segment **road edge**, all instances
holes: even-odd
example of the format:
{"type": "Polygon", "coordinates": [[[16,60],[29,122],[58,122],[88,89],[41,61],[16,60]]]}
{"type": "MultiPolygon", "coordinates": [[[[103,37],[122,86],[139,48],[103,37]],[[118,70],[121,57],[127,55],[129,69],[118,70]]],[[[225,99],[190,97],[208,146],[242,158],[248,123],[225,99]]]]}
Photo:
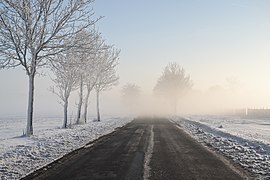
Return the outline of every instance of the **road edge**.
{"type": "Polygon", "coordinates": [[[224,163],[232,170],[241,176],[245,179],[252,180],[256,179],[258,177],[255,177],[249,172],[242,168],[241,166],[234,162],[229,158],[225,156],[221,153],[217,151],[213,148],[212,147],[207,145],[206,143],[198,141],[193,135],[180,125],[172,119],[170,118],[168,118],[170,122],[174,124],[179,130],[181,130],[188,135],[198,143],[209,152],[219,159],[224,163]]]}
{"type": "Polygon", "coordinates": [[[70,159],[78,154],[78,152],[86,148],[91,148],[95,145],[94,144],[107,138],[107,136],[111,136],[112,134],[116,133],[134,121],[134,117],[131,121],[123,126],[115,128],[112,132],[109,133],[99,137],[96,139],[90,141],[84,145],[62,156],[47,164],[33,171],[32,171],[18,179],[23,180],[30,180],[36,177],[37,177],[48,170],[53,168],[60,164],[62,164],[63,161],[68,161],[66,160],[70,159]]]}

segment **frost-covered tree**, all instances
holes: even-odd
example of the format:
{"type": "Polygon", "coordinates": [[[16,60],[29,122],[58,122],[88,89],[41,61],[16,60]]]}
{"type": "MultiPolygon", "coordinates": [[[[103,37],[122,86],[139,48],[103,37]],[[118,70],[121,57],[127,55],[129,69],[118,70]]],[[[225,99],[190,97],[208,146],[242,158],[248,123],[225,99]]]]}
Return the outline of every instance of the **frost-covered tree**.
{"type": "Polygon", "coordinates": [[[154,88],[154,93],[163,97],[164,97],[169,100],[172,104],[174,109],[174,113],[176,113],[177,109],[177,104],[179,97],[183,96],[184,94],[192,88],[192,82],[189,75],[186,74],[184,69],[180,65],[175,62],[171,63],[169,63],[165,68],[162,74],[159,78],[154,88]]]}
{"type": "Polygon", "coordinates": [[[80,47],[80,49],[76,54],[79,68],[78,72],[77,72],[79,76],[78,83],[79,92],[78,97],[79,95],[79,101],[77,105],[77,113],[76,124],[80,124],[82,108],[84,100],[85,100],[84,107],[85,109],[83,118],[84,118],[85,123],[86,121],[88,101],[90,93],[93,88],[97,74],[97,68],[99,61],[97,57],[101,48],[101,43],[100,38],[101,40],[100,34],[94,30],[91,31],[84,31],[79,34],[81,38],[85,45],[80,47]],[[87,91],[85,95],[84,96],[84,92],[85,86],[87,91]]]}
{"type": "Polygon", "coordinates": [[[90,19],[93,14],[92,9],[90,6],[94,0],[10,0],[0,0],[0,68],[13,68],[19,66],[23,67],[29,79],[29,86],[28,105],[27,120],[26,135],[29,136],[33,134],[33,113],[34,91],[34,80],[38,69],[48,64],[48,61],[57,54],[75,46],[80,46],[82,41],[78,39],[78,41],[71,44],[68,40],[83,30],[88,28],[96,22],[90,19]]]}
{"type": "Polygon", "coordinates": [[[116,86],[118,83],[119,78],[116,74],[116,69],[115,69],[118,64],[118,60],[120,52],[121,51],[111,48],[107,48],[109,49],[104,50],[100,57],[99,62],[97,79],[95,84],[94,88],[96,92],[97,114],[97,120],[100,121],[100,113],[99,100],[100,92],[103,91],[108,90],[114,86],[116,86]]]}
{"type": "Polygon", "coordinates": [[[87,75],[86,77],[85,80],[86,91],[84,101],[84,105],[83,118],[85,124],[87,122],[88,110],[89,100],[90,94],[94,87],[96,83],[97,78],[95,74],[96,74],[95,70],[93,68],[91,72],[91,70],[87,72],[88,77],[87,75]]]}
{"type": "Polygon", "coordinates": [[[82,70],[81,69],[78,71],[82,71],[79,74],[79,94],[78,92],[79,99],[78,97],[79,101],[77,105],[78,107],[77,106],[77,111],[76,124],[79,124],[80,123],[81,115],[81,110],[83,102],[83,86],[84,88],[83,79],[84,81],[83,77],[84,78],[82,70]]]}
{"type": "MultiPolygon", "coordinates": [[[[71,91],[79,89],[79,100],[80,110],[83,103],[83,89],[85,85],[87,92],[86,96],[87,102],[89,97],[90,91],[89,89],[92,89],[95,83],[96,75],[96,67],[98,62],[96,56],[98,52],[97,48],[98,48],[95,44],[96,38],[97,40],[99,35],[94,29],[91,31],[85,31],[85,30],[81,32],[76,36],[75,40],[78,38],[86,41],[83,46],[73,48],[67,51],[56,56],[57,60],[52,63],[52,70],[56,77],[53,81],[56,85],[58,91],[51,87],[51,91],[55,94],[61,99],[61,103],[64,107],[64,120],[63,127],[66,128],[67,126],[67,117],[68,99],[70,95],[71,91]]],[[[77,119],[76,123],[79,123],[77,119]]]]}
{"type": "Polygon", "coordinates": [[[91,52],[89,54],[89,58],[90,58],[85,65],[84,79],[84,83],[86,88],[86,91],[84,99],[84,106],[83,119],[86,124],[87,119],[88,109],[88,107],[90,94],[96,84],[99,71],[98,67],[100,66],[99,64],[100,56],[102,56],[102,52],[107,49],[108,49],[108,47],[101,38],[99,34],[96,39],[97,40],[93,42],[94,44],[94,45],[91,52]]]}
{"type": "Polygon", "coordinates": [[[64,113],[64,115],[63,128],[67,128],[68,109],[69,99],[71,92],[76,89],[77,84],[78,80],[78,73],[77,73],[79,69],[76,60],[76,58],[72,52],[73,51],[70,51],[64,54],[60,54],[56,55],[57,61],[53,64],[52,69],[53,72],[56,78],[52,79],[55,84],[56,88],[56,91],[54,87],[52,87],[49,89],[61,99],[60,104],[63,105],[64,113]]]}

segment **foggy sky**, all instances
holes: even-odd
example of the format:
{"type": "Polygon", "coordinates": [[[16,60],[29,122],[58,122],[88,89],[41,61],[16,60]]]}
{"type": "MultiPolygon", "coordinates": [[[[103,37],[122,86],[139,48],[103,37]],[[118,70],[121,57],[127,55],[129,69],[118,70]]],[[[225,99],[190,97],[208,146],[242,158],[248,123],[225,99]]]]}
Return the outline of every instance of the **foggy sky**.
{"type": "MultiPolygon", "coordinates": [[[[120,84],[110,92],[105,92],[101,98],[101,112],[106,114],[119,113],[125,112],[125,108],[121,107],[120,90],[123,85],[128,82],[135,83],[140,86],[143,93],[143,98],[149,103],[152,96],[152,91],[157,79],[168,62],[175,61],[185,68],[194,83],[192,96],[183,100],[187,106],[183,109],[202,108],[207,100],[210,109],[217,106],[222,108],[233,107],[270,107],[270,53],[269,49],[270,43],[270,1],[264,0],[228,0],[224,1],[208,0],[179,1],[175,0],[168,1],[154,0],[145,1],[141,0],[137,1],[113,0],[115,1],[96,0],[94,10],[97,16],[106,16],[96,24],[99,30],[108,42],[121,49],[118,71],[120,78],[120,84]],[[236,79],[235,88],[232,89],[228,79],[236,79]],[[219,87],[217,91],[212,93],[213,87],[219,87]]],[[[26,74],[20,68],[0,71],[0,116],[11,115],[26,115],[28,82],[26,74]]],[[[36,78],[35,110],[36,114],[54,115],[62,113],[62,108],[57,102],[57,97],[47,90],[52,84],[49,76],[43,77],[36,78]]],[[[75,99],[78,92],[72,94],[70,112],[76,114],[75,107],[75,99]]],[[[95,111],[95,107],[93,97],[89,109],[92,115],[95,111]]],[[[145,102],[146,107],[152,106],[145,102]]]]}

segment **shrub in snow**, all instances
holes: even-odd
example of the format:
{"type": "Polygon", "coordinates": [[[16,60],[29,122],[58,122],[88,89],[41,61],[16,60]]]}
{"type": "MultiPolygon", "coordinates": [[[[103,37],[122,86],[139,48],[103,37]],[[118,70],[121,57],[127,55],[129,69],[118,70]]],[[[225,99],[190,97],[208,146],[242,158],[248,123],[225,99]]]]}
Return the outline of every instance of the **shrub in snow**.
{"type": "Polygon", "coordinates": [[[217,128],[223,128],[223,125],[221,125],[217,128]]]}

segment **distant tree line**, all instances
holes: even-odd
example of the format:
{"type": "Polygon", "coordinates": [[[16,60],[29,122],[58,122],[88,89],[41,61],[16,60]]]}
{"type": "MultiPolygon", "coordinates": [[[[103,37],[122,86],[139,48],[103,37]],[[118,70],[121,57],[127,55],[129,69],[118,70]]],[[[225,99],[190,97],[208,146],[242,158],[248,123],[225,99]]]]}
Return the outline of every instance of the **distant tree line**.
{"type": "MultiPolygon", "coordinates": [[[[170,62],[164,69],[161,75],[158,79],[153,89],[154,94],[157,99],[163,99],[170,104],[170,108],[172,109],[171,113],[175,114],[177,113],[178,105],[178,101],[189,92],[192,88],[193,84],[191,79],[189,75],[186,73],[184,68],[180,66],[177,62],[170,62]]],[[[141,93],[141,87],[133,83],[126,83],[122,88],[122,96],[124,104],[129,107],[133,110],[136,109],[136,106],[140,106],[140,101],[139,101],[141,93]]],[[[165,105],[166,104],[161,105],[164,107],[165,105]]]]}

